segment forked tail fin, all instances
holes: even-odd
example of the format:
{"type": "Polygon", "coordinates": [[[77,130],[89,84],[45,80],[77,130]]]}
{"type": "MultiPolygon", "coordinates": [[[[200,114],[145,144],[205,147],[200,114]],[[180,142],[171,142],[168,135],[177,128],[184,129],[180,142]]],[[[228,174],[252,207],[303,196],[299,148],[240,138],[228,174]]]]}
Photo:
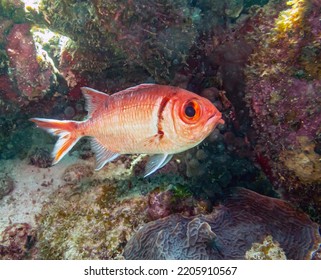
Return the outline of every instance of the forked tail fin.
{"type": "Polygon", "coordinates": [[[60,136],[56,143],[54,149],[52,153],[53,161],[53,165],[59,162],[72,148],[78,141],[82,136],[78,136],[77,130],[79,122],[73,121],[64,121],[51,119],[39,118],[31,118],[30,121],[34,122],[39,127],[56,136],[60,136]]]}

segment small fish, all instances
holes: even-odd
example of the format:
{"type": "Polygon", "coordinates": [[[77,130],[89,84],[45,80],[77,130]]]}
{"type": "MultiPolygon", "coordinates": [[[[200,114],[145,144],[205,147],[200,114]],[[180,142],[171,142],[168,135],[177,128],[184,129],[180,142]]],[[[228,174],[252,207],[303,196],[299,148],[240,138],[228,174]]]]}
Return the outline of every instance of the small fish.
{"type": "Polygon", "coordinates": [[[204,140],[219,123],[225,123],[221,118],[221,114],[210,101],[186,90],[176,87],[152,84],[141,84],[110,95],[87,87],[80,88],[86,100],[86,108],[89,117],[82,121],[73,121],[38,118],[29,119],[39,127],[44,129],[50,133],[59,137],[52,152],[53,164],[58,163],[72,148],[80,138],[87,136],[92,137],[91,142],[92,148],[96,156],[96,170],[100,170],[104,165],[113,160],[122,154],[152,154],[145,168],[145,178],[168,163],[174,154],[182,152],[195,146],[204,140]]]}

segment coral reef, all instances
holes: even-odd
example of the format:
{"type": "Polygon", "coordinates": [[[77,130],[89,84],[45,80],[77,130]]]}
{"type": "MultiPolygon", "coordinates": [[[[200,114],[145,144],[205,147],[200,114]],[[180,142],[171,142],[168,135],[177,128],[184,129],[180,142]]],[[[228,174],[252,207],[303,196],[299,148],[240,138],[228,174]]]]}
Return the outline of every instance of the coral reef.
{"type": "Polygon", "coordinates": [[[76,44],[77,54],[84,54],[88,57],[79,61],[77,69],[101,71],[123,63],[143,65],[146,70],[158,77],[166,77],[171,70],[170,68],[182,62],[195,39],[196,31],[193,22],[193,10],[189,10],[185,1],[159,1],[151,6],[148,1],[131,2],[125,1],[95,1],[91,2],[85,1],[80,2],[76,1],[63,0],[54,2],[43,0],[40,4],[39,11],[47,23],[50,29],[65,35],[72,39],[76,44]]]}
{"type": "Polygon", "coordinates": [[[256,150],[258,161],[280,191],[280,193],[285,193],[284,197],[289,199],[308,212],[316,221],[320,222],[321,202],[320,204],[321,188],[320,172],[321,168],[320,155],[320,121],[321,117],[319,93],[321,89],[320,76],[320,67],[321,59],[319,54],[321,50],[320,40],[321,34],[321,28],[318,23],[321,1],[308,1],[296,0],[285,3],[273,0],[256,15],[257,28],[247,35],[249,42],[255,42],[256,46],[249,60],[249,65],[246,69],[246,98],[257,134],[256,150]]]}
{"type": "Polygon", "coordinates": [[[86,184],[82,187],[76,185],[68,184],[60,188],[52,197],[42,210],[38,218],[38,258],[43,259],[117,259],[121,258],[124,246],[137,229],[146,222],[146,199],[143,197],[133,197],[129,199],[120,199],[116,189],[111,183],[105,183],[91,182],[90,184],[86,184]]]}
{"type": "MultiPolygon", "coordinates": [[[[189,2],[184,0],[174,1],[170,0],[162,1],[157,1],[152,5],[147,0],[139,1],[85,1],[63,0],[52,1],[41,0],[37,11],[28,8],[28,17],[38,24],[46,25],[49,29],[70,38],[68,47],[62,56],[72,61],[72,71],[68,72],[73,81],[80,82],[80,78],[76,72],[92,72],[98,74],[105,71],[105,77],[111,77],[113,71],[125,71],[123,65],[133,70],[146,71],[158,82],[170,82],[177,71],[189,66],[188,59],[193,47],[199,48],[198,40],[204,33],[211,32],[215,27],[223,25],[225,19],[233,19],[238,18],[243,10],[244,4],[248,7],[254,4],[249,1],[237,0],[209,0],[193,1],[189,2]]],[[[136,71],[130,71],[134,76],[136,71]]]]}
{"type": "Polygon", "coordinates": [[[306,214],[299,212],[289,204],[281,200],[263,196],[246,189],[240,189],[225,202],[224,206],[218,206],[210,215],[200,215],[192,217],[185,217],[177,214],[146,224],[130,239],[125,248],[123,256],[127,259],[244,259],[247,251],[252,247],[253,243],[262,243],[266,236],[271,235],[274,241],[280,245],[288,259],[311,259],[313,254],[319,247],[321,241],[319,226],[311,221],[306,214]]]}
{"type": "Polygon", "coordinates": [[[251,249],[247,251],[245,255],[245,259],[252,260],[285,260],[286,258],[285,254],[283,250],[278,243],[273,242],[273,237],[269,235],[264,239],[262,243],[254,243],[251,248],[251,249]]]}
{"type": "Polygon", "coordinates": [[[26,223],[16,223],[8,226],[0,235],[0,259],[5,260],[14,260],[29,259],[33,258],[36,253],[36,250],[34,246],[36,239],[36,233],[34,229],[32,229],[30,225],[26,223]]]}
{"type": "Polygon", "coordinates": [[[15,186],[14,182],[12,178],[6,175],[4,176],[0,176],[0,200],[5,196],[11,193],[12,192],[15,186]]]}

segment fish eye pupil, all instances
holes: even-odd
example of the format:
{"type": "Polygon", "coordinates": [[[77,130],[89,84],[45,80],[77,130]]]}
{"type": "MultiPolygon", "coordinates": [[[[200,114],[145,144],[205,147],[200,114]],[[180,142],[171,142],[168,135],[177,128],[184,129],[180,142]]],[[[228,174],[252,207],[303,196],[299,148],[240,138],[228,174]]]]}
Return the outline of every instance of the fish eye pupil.
{"type": "Polygon", "coordinates": [[[185,113],[187,117],[191,117],[190,118],[195,116],[196,112],[194,107],[192,106],[194,105],[189,104],[191,105],[188,105],[185,109],[185,113]]]}

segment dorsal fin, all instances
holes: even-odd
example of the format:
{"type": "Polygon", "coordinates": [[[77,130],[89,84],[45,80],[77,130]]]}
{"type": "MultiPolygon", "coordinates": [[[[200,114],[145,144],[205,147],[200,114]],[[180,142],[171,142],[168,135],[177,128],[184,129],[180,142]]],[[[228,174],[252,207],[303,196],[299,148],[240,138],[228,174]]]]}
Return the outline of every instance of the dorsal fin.
{"type": "MultiPolygon", "coordinates": [[[[135,94],[139,93],[143,90],[151,89],[159,87],[161,87],[160,85],[152,84],[139,84],[126,89],[120,91],[113,94],[114,95],[130,94],[129,93],[135,94]]],[[[152,94],[152,91],[151,92],[152,94]]]]}
{"type": "Polygon", "coordinates": [[[88,117],[91,117],[94,113],[100,109],[106,108],[108,104],[108,100],[110,96],[107,94],[91,88],[87,87],[82,87],[81,90],[86,100],[85,108],[88,112],[88,117]]]}

